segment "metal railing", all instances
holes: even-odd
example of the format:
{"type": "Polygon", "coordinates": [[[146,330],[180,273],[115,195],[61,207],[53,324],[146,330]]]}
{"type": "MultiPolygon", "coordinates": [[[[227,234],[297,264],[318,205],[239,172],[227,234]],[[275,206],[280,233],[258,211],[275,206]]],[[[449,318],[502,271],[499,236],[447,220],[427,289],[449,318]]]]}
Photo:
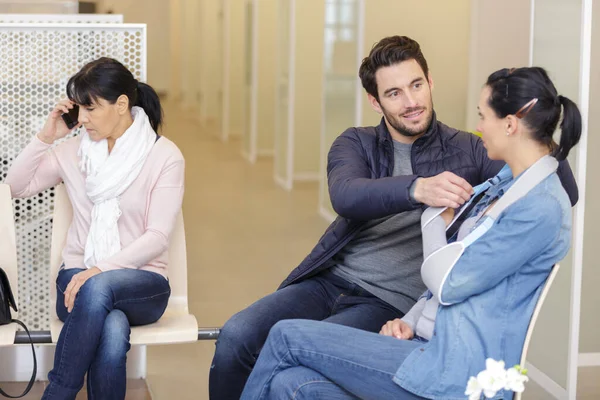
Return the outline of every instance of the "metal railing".
{"type": "MultiPolygon", "coordinates": [[[[34,344],[52,344],[51,334],[50,331],[31,331],[30,334],[32,340],[34,344]]],[[[221,328],[213,328],[198,328],[198,340],[216,340],[219,335],[221,328]]],[[[21,331],[16,332],[14,344],[29,344],[29,339],[25,331],[21,331]]]]}

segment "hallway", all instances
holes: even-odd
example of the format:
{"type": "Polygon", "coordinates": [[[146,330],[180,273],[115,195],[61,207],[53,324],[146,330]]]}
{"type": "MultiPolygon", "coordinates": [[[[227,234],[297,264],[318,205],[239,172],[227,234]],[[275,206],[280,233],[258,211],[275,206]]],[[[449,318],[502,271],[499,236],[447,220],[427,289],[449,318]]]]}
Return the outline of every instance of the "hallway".
{"type": "MultiPolygon", "coordinates": [[[[219,327],[232,315],[264,295],[272,292],[287,275],[308,253],[328,225],[317,213],[318,192],[316,183],[298,185],[289,193],[276,186],[273,179],[273,162],[271,158],[261,159],[252,166],[241,157],[239,140],[224,143],[201,127],[176,106],[166,103],[164,134],[179,146],[186,160],[186,189],[183,209],[186,227],[190,311],[195,315],[200,327],[219,327]]],[[[195,344],[148,347],[148,383],[154,399],[207,399],[208,373],[214,349],[214,341],[201,341],[195,344]]]]}

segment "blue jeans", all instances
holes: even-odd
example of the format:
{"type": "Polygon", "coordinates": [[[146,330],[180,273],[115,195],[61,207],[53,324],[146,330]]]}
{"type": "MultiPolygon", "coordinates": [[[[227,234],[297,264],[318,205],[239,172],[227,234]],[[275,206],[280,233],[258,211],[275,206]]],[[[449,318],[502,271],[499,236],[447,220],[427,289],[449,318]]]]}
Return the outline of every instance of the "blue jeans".
{"type": "Polygon", "coordinates": [[[77,293],[72,311],[69,314],[64,305],[64,292],[72,277],[84,269],[61,269],[56,280],[57,290],[57,315],[64,324],[57,343],[53,368],[48,375],[49,383],[41,399],[75,399],[82,386],[87,372],[88,399],[124,399],[126,390],[126,354],[129,349],[130,326],[150,324],[157,321],[165,311],[170,294],[169,282],[162,276],[153,272],[130,269],[122,269],[103,272],[87,280],[77,293]]]}
{"type": "Polygon", "coordinates": [[[326,272],[279,290],[261,299],[230,318],[223,327],[216,343],[216,349],[210,372],[209,383],[210,398],[214,400],[238,400],[271,328],[279,321],[289,319],[300,319],[321,320],[374,332],[378,332],[387,321],[404,316],[401,312],[358,286],[334,275],[330,272],[326,272]]]}
{"type": "Polygon", "coordinates": [[[407,341],[324,322],[293,320],[279,322],[272,329],[253,371],[248,380],[241,398],[250,400],[267,399],[323,399],[340,400],[344,399],[413,400],[422,398],[403,389],[392,380],[397,369],[411,352],[419,348],[422,342],[417,340],[407,341]]]}

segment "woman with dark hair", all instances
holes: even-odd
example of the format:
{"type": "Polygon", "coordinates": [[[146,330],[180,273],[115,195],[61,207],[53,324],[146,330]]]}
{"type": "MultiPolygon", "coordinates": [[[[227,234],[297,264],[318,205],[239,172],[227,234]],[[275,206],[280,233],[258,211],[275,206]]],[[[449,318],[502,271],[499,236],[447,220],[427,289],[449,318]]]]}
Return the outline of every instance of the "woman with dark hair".
{"type": "Polygon", "coordinates": [[[146,84],[136,81],[130,71],[115,59],[101,58],[86,65],[67,82],[68,100],[60,101],[49,115],[43,128],[23,150],[11,166],[6,179],[14,197],[29,197],[63,182],[73,207],[73,218],[63,252],[63,264],[57,276],[57,315],[64,323],[57,345],[54,363],[43,399],[75,399],[87,376],[88,396],[92,399],[124,399],[126,390],[126,354],[129,349],[130,326],[150,324],[158,320],[166,309],[170,293],[170,286],[167,278],[169,237],[181,208],[184,188],[184,159],[176,144],[157,134],[162,122],[162,109],[156,92],[146,84]],[[70,129],[60,117],[79,107],[78,123],[70,129]],[[81,134],[53,145],[80,125],[84,128],[81,134]]]}
{"type": "MultiPolygon", "coordinates": [[[[243,392],[243,399],[325,398],[346,399],[465,399],[465,386],[470,378],[485,369],[487,357],[503,361],[509,366],[519,363],[526,333],[532,313],[542,288],[553,266],[566,255],[570,245],[571,227],[571,205],[556,173],[557,165],[580,140],[582,121],[577,107],[571,100],[559,95],[545,71],[536,67],[497,71],[490,76],[482,91],[478,106],[480,118],[478,126],[490,159],[506,161],[506,165],[497,176],[475,188],[473,198],[455,214],[454,209],[430,208],[422,214],[424,259],[420,272],[428,290],[404,318],[390,321],[383,326],[379,335],[343,326],[313,321],[291,320],[279,322],[272,329],[243,392]],[[562,112],[563,116],[560,126],[562,134],[558,144],[552,140],[562,112]]],[[[494,398],[513,399],[511,390],[500,390],[494,398]]]]}

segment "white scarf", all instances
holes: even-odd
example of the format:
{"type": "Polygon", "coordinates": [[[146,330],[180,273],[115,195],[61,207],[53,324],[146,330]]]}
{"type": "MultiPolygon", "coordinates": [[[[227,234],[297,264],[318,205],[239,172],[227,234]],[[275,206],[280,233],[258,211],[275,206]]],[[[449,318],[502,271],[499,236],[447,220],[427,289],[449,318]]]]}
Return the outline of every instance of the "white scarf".
{"type": "Polygon", "coordinates": [[[94,204],[91,216],[91,224],[85,248],[84,263],[89,268],[115,254],[121,250],[120,237],[117,222],[121,214],[119,203],[119,197],[131,184],[138,176],[156,140],[156,135],[144,110],[139,107],[133,107],[131,112],[134,122],[116,142],[109,155],[107,139],[95,142],[90,139],[88,133],[83,131],[79,152],[81,171],[86,174],[85,186],[87,195],[94,204]]]}

